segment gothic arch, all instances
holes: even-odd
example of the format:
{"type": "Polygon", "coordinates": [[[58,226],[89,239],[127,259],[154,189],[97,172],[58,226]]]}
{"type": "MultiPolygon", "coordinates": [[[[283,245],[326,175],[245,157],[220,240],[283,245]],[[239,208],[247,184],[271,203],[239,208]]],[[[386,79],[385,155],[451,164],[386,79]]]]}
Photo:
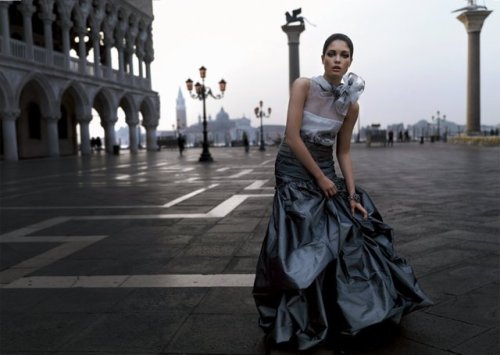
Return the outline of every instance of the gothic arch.
{"type": "Polygon", "coordinates": [[[40,108],[41,114],[45,117],[57,117],[58,108],[54,107],[54,103],[58,102],[55,95],[52,87],[46,77],[38,73],[34,73],[26,76],[19,85],[17,92],[15,96],[16,100],[15,101],[20,103],[19,107],[22,107],[21,96],[27,95],[33,101],[37,103],[40,108]]]}
{"type": "Polygon", "coordinates": [[[132,97],[128,94],[124,94],[121,98],[119,102],[119,107],[121,107],[125,113],[126,117],[126,122],[129,123],[133,123],[138,124],[137,119],[138,115],[138,111],[136,107],[136,105],[132,97]]]}
{"type": "Polygon", "coordinates": [[[107,121],[114,121],[116,118],[116,114],[117,106],[115,102],[113,94],[106,88],[103,88],[98,91],[93,100],[93,106],[99,114],[102,120],[107,121]]]}
{"type": "Polygon", "coordinates": [[[155,112],[156,112],[154,104],[151,99],[151,98],[146,96],[142,101],[140,105],[140,111],[142,114],[143,120],[142,125],[146,127],[146,126],[151,125],[157,125],[158,123],[157,117],[155,117],[155,112]]]}
{"type": "Polygon", "coordinates": [[[87,116],[91,115],[91,108],[89,103],[89,99],[84,88],[80,82],[74,81],[70,81],[63,91],[62,98],[66,96],[64,95],[69,95],[74,101],[75,108],[75,112],[78,118],[83,118],[87,116]]]}

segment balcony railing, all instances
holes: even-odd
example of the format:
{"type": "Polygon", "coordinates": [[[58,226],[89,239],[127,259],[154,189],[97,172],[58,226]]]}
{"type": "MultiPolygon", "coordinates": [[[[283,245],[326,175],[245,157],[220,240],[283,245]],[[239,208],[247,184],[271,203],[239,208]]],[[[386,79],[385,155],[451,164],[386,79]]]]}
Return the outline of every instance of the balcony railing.
{"type": "MultiPolygon", "coordinates": [[[[68,70],[74,73],[81,73],[80,69],[81,63],[80,58],[69,57],[57,51],[47,51],[45,48],[33,45],[33,59],[28,58],[28,51],[26,43],[22,41],[14,39],[9,39],[10,49],[10,56],[27,61],[32,62],[33,61],[41,65],[47,66],[51,66],[64,71],[68,70]]],[[[115,82],[120,82],[132,86],[139,87],[146,90],[151,89],[150,80],[127,73],[122,73],[118,70],[101,65],[100,66],[97,74],[93,63],[86,61],[84,70],[85,75],[98,78],[103,78],[115,82]]],[[[0,36],[0,54],[2,51],[4,38],[0,36]]]]}

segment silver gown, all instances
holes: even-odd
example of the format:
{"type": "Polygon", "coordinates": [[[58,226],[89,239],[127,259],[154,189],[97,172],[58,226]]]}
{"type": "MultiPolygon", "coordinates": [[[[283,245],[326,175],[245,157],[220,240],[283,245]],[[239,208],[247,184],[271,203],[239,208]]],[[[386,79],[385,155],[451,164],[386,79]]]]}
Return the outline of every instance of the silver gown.
{"type": "Polygon", "coordinates": [[[257,264],[253,295],[259,314],[259,324],[272,342],[293,344],[300,350],[305,350],[341,334],[354,335],[366,328],[387,321],[398,323],[404,314],[432,304],[419,285],[409,264],[395,253],[393,246],[393,230],[383,220],[369,196],[362,188],[356,185],[356,191],[361,197],[362,204],[369,214],[368,220],[364,220],[360,214],[351,215],[344,179],[336,176],[334,167],[333,150],[336,136],[351,103],[356,101],[364,88],[364,80],[351,72],[340,86],[334,87],[321,76],[312,78],[304,110],[301,137],[313,157],[325,174],[336,183],[339,192],[334,198],[326,198],[313,178],[294,155],[285,141],[280,145],[275,164],[276,187],[272,213],[257,264]]]}

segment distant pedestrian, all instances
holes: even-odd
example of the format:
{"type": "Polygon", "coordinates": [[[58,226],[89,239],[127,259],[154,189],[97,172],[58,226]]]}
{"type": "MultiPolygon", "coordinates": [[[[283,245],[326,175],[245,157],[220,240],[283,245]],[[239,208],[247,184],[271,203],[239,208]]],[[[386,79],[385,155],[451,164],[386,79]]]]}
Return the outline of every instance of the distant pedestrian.
{"type": "Polygon", "coordinates": [[[183,152],[185,148],[185,138],[183,134],[179,132],[177,140],[179,152],[181,157],[183,154],[183,152]]]}
{"type": "Polygon", "coordinates": [[[96,137],[95,140],[95,146],[97,151],[100,152],[100,151],[102,147],[102,142],[100,137],[96,137]]]}
{"type": "Polygon", "coordinates": [[[391,131],[389,131],[388,136],[388,145],[392,147],[394,142],[394,133],[391,129],[391,131]]]}
{"type": "Polygon", "coordinates": [[[249,141],[248,136],[246,132],[243,132],[243,134],[242,138],[245,151],[247,154],[249,151],[249,141]]]}

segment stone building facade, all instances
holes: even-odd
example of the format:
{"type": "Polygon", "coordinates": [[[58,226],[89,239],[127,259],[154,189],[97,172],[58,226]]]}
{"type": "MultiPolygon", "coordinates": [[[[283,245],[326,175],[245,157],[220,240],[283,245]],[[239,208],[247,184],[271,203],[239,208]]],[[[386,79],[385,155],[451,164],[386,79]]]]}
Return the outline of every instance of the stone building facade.
{"type": "Polygon", "coordinates": [[[13,161],[24,158],[81,154],[86,155],[91,153],[89,124],[92,119],[98,119],[104,130],[104,147],[111,154],[116,143],[114,126],[118,118],[118,109],[122,107],[129,130],[131,153],[138,151],[139,124],[146,129],[146,146],[148,150],[156,150],[156,131],[160,115],[160,106],[158,93],[152,90],[150,65],[154,58],[152,31],[153,16],[151,0],[21,0],[0,2],[0,154],[4,160],[13,161]],[[92,115],[93,111],[98,113],[98,117],[92,115]]]}

